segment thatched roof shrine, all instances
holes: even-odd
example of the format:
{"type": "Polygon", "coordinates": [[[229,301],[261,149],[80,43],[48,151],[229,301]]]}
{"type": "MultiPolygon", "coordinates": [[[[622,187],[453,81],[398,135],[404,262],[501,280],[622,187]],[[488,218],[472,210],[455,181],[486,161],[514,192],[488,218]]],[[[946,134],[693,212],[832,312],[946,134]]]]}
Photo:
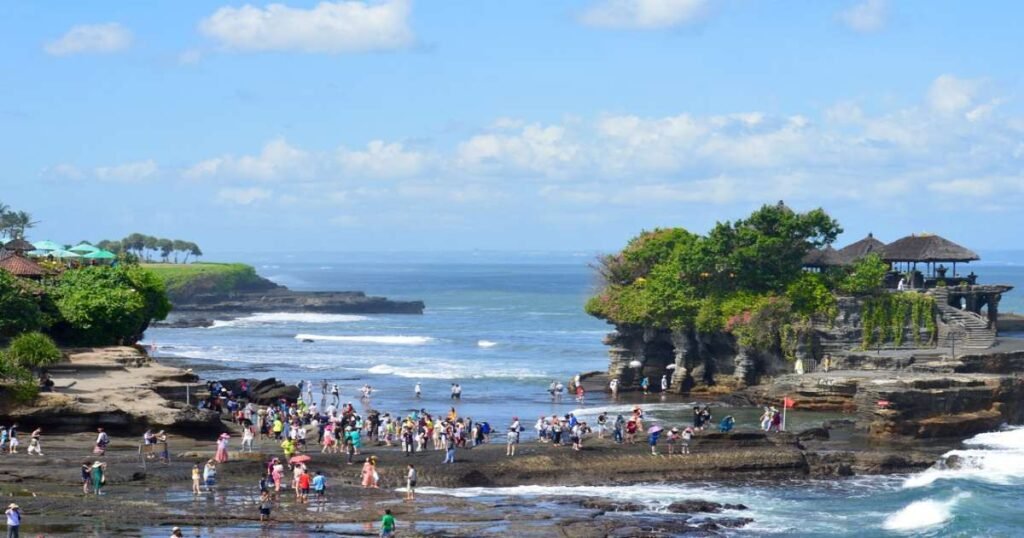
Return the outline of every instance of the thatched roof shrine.
{"type": "Polygon", "coordinates": [[[873,233],[869,233],[866,237],[838,250],[839,257],[847,264],[851,264],[859,260],[872,253],[882,254],[885,244],[881,241],[873,237],[873,233]]]}
{"type": "Polygon", "coordinates": [[[931,234],[911,235],[897,240],[885,246],[882,253],[883,259],[888,262],[966,262],[981,259],[976,253],[940,236],[931,234]]]}

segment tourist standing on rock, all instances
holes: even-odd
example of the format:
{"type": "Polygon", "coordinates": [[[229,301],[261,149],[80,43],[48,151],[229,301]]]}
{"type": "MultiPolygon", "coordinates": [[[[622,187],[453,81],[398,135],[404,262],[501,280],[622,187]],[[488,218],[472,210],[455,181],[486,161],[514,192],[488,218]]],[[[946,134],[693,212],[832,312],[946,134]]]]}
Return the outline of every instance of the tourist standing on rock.
{"type": "Polygon", "coordinates": [[[322,379],[321,386],[321,396],[320,407],[322,408],[326,407],[326,404],[329,384],[327,379],[322,379]]]}
{"type": "Polygon", "coordinates": [[[648,395],[649,391],[650,383],[649,377],[645,376],[641,379],[640,386],[644,395],[648,395]]]}
{"type": "Polygon", "coordinates": [[[183,538],[183,534],[181,528],[176,526],[177,527],[173,527],[170,537],[171,538],[183,538]]]}
{"type": "Polygon", "coordinates": [[[211,459],[205,464],[203,472],[203,480],[207,491],[210,491],[216,484],[217,473],[216,462],[211,459]]]}
{"type": "Polygon", "coordinates": [[[378,488],[379,475],[376,469],[376,465],[377,461],[375,456],[370,456],[364,463],[361,473],[361,483],[364,488],[378,488]]]}
{"type": "Polygon", "coordinates": [[[228,453],[228,446],[230,435],[226,433],[222,433],[218,438],[215,459],[218,463],[223,463],[227,462],[229,458],[228,453]]]}
{"type": "Polygon", "coordinates": [[[511,457],[515,456],[516,448],[520,441],[520,432],[522,431],[522,427],[518,418],[519,417],[514,417],[508,429],[507,436],[507,448],[506,453],[507,457],[511,457]]]}
{"type": "Polygon", "coordinates": [[[778,432],[782,432],[781,420],[782,416],[780,412],[773,406],[771,409],[773,414],[771,424],[771,428],[778,432]]]}
{"type": "Polygon", "coordinates": [[[22,518],[20,508],[17,504],[11,503],[5,512],[7,521],[7,534],[8,538],[18,538],[22,518]]]}
{"type": "Polygon", "coordinates": [[[87,460],[82,463],[80,471],[81,471],[81,475],[83,494],[87,495],[90,493],[89,489],[89,485],[91,481],[91,473],[92,463],[87,460]]]}
{"type": "Polygon", "coordinates": [[[681,437],[680,450],[680,454],[690,454],[690,443],[692,439],[693,435],[693,428],[688,427],[683,430],[681,437]]]}
{"type": "Polygon", "coordinates": [[[669,430],[666,440],[668,448],[667,454],[670,456],[676,453],[679,447],[681,439],[681,433],[677,427],[674,427],[669,430]]]}
{"type": "Polygon", "coordinates": [[[201,489],[202,473],[198,463],[194,463],[191,474],[192,482],[192,493],[197,496],[201,494],[201,489]]]}
{"type": "Polygon", "coordinates": [[[762,414],[760,418],[760,426],[761,430],[767,432],[770,430],[772,418],[772,413],[769,407],[765,406],[762,414]]]}
{"type": "Polygon", "coordinates": [[[17,454],[17,448],[20,444],[17,436],[17,423],[13,423],[8,431],[9,443],[9,450],[10,454],[17,454]]]}
{"type": "Polygon", "coordinates": [[[96,460],[91,467],[91,474],[93,490],[96,495],[103,495],[102,488],[105,483],[105,476],[106,464],[96,460]]]}
{"type": "Polygon", "coordinates": [[[421,385],[418,381],[415,385],[414,390],[415,398],[420,400],[421,396],[421,385]]]}
{"type": "Polygon", "coordinates": [[[254,435],[252,426],[244,426],[243,429],[242,446],[241,448],[243,452],[252,452],[253,450],[254,435]]]}
{"type": "Polygon", "coordinates": [[[41,428],[36,428],[32,433],[30,439],[30,443],[27,452],[30,455],[34,454],[39,456],[43,456],[40,443],[41,439],[41,428]]]}
{"type": "Polygon", "coordinates": [[[416,470],[412,464],[407,464],[407,482],[406,495],[405,499],[410,501],[415,499],[415,490],[418,476],[416,470]]]}
{"type": "Polygon", "coordinates": [[[575,391],[576,395],[576,401],[580,404],[584,404],[585,394],[585,388],[581,385],[576,385],[575,391]]]}
{"type": "Polygon", "coordinates": [[[260,497],[259,509],[260,515],[260,521],[263,522],[269,520],[271,516],[271,510],[273,506],[273,498],[269,492],[263,492],[260,497]]]}
{"type": "Polygon", "coordinates": [[[390,509],[386,509],[381,521],[380,538],[392,538],[395,536],[396,524],[395,518],[394,518],[390,509]]]}
{"type": "Polygon", "coordinates": [[[326,477],[318,470],[312,480],[312,485],[313,489],[316,494],[317,502],[322,503],[326,502],[326,477]]]}
{"type": "Polygon", "coordinates": [[[168,437],[166,433],[162,430],[157,433],[156,438],[157,443],[160,445],[161,449],[159,458],[162,463],[166,464],[170,464],[168,437]]]}
{"type": "Polygon", "coordinates": [[[559,381],[557,381],[555,386],[556,394],[556,400],[561,400],[565,387],[563,383],[559,381]]]}
{"type": "Polygon", "coordinates": [[[597,418],[598,432],[598,438],[603,440],[607,425],[607,417],[606,412],[602,411],[597,418]]]}
{"type": "Polygon", "coordinates": [[[443,440],[445,451],[445,457],[442,463],[447,464],[451,463],[451,464],[455,463],[455,455],[456,443],[454,437],[450,432],[446,431],[443,436],[443,440]]]}
{"type": "Polygon", "coordinates": [[[313,402],[313,384],[312,380],[306,380],[306,396],[305,401],[309,402],[313,402]]]}
{"type": "Polygon", "coordinates": [[[668,375],[662,375],[660,384],[661,388],[661,392],[664,393],[668,391],[669,386],[669,382],[667,376],[668,375]]]}
{"type": "Polygon", "coordinates": [[[626,422],[624,416],[619,413],[614,424],[613,438],[616,443],[621,444],[624,442],[624,437],[623,433],[626,426],[626,422]]]}
{"type": "Polygon", "coordinates": [[[338,384],[334,383],[331,388],[332,406],[336,406],[340,405],[340,390],[338,384]]]}
{"type": "Polygon", "coordinates": [[[618,389],[618,385],[619,383],[617,378],[613,378],[609,383],[609,389],[612,394],[613,398],[618,396],[617,395],[618,389]]]}
{"type": "Polygon", "coordinates": [[[652,426],[648,433],[648,440],[651,450],[651,456],[657,456],[657,444],[659,440],[662,429],[660,426],[652,426]]]}
{"type": "Polygon", "coordinates": [[[110,442],[109,437],[103,428],[97,428],[98,433],[93,452],[101,456],[105,455],[105,451],[110,442]]]}

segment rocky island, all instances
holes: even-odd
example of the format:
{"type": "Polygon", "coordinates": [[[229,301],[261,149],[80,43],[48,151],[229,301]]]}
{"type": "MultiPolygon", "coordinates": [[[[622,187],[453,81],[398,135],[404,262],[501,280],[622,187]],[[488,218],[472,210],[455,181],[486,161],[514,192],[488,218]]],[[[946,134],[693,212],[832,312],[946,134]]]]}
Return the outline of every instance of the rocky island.
{"type": "Polygon", "coordinates": [[[214,314],[220,319],[259,312],[308,312],[342,314],[422,314],[425,306],[422,301],[396,301],[381,297],[369,296],[360,291],[320,292],[294,291],[258,275],[253,267],[245,264],[192,263],[187,265],[169,264],[144,264],[147,268],[164,280],[173,309],[171,317],[162,325],[184,327],[209,325],[214,314]]]}
{"type": "Polygon", "coordinates": [[[911,235],[885,245],[871,235],[838,251],[830,245],[840,227],[822,212],[796,213],[782,204],[763,207],[745,220],[717,225],[707,236],[697,236],[680,229],[657,230],[639,235],[619,254],[602,259],[603,290],[588,303],[588,311],[616,325],[604,342],[609,346],[609,377],[616,380],[620,391],[637,391],[646,377],[656,389],[662,376],[670,380],[669,392],[750,405],[772,405],[849,413],[857,429],[875,442],[900,442],[918,439],[945,439],[953,442],[1008,424],[1024,424],[1024,340],[998,338],[999,301],[1013,286],[978,283],[978,275],[957,273],[957,265],[979,259],[975,253],[937,235],[911,235]]]}

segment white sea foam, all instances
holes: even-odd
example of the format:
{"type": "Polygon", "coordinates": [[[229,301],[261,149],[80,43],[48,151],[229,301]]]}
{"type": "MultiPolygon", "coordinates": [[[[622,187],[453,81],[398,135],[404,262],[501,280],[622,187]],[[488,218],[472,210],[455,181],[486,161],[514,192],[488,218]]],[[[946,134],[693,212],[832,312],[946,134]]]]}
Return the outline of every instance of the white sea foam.
{"type": "Polygon", "coordinates": [[[447,363],[433,361],[430,365],[415,365],[399,367],[387,364],[375,365],[368,370],[369,373],[381,375],[392,375],[404,378],[427,379],[446,379],[444,380],[495,378],[542,378],[547,376],[542,374],[523,369],[503,369],[489,368],[483,369],[476,365],[447,363]]]}
{"type": "Polygon", "coordinates": [[[260,325],[283,323],[299,323],[316,324],[339,323],[348,323],[369,320],[365,316],[342,314],[304,313],[258,313],[230,320],[215,320],[211,328],[260,325]]]}
{"type": "Polygon", "coordinates": [[[478,340],[477,345],[481,348],[489,348],[494,347],[498,345],[497,342],[492,341],[488,340],[478,340]]]}
{"type": "Polygon", "coordinates": [[[364,335],[349,335],[345,336],[329,335],[299,334],[295,336],[295,340],[305,340],[339,342],[367,344],[402,345],[408,345],[412,346],[429,344],[435,340],[433,337],[417,336],[389,335],[378,336],[364,335]]]}
{"type": "Polygon", "coordinates": [[[927,499],[913,502],[902,509],[888,516],[883,523],[883,528],[895,531],[912,531],[942,525],[952,518],[956,504],[962,499],[971,496],[967,493],[960,493],[946,500],[927,499]]]}
{"type": "Polygon", "coordinates": [[[550,497],[599,497],[639,503],[643,505],[650,511],[662,511],[672,502],[697,499],[728,503],[736,503],[749,502],[749,496],[742,490],[730,490],[710,486],[654,484],[639,484],[628,486],[550,486],[528,485],[512,487],[478,488],[445,488],[427,487],[417,489],[418,493],[468,498],[483,496],[550,497]]]}
{"type": "Polygon", "coordinates": [[[981,434],[965,441],[965,445],[976,448],[948,451],[937,464],[922,472],[907,478],[903,485],[904,488],[915,488],[927,486],[939,480],[960,479],[999,484],[1011,484],[1024,481],[1024,427],[981,434]]]}

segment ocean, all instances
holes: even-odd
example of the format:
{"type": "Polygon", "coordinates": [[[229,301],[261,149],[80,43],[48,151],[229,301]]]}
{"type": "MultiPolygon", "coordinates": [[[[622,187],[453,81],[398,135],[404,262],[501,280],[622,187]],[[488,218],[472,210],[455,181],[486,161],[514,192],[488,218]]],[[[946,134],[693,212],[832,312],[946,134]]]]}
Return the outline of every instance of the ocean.
{"type": "MultiPolygon", "coordinates": [[[[317,400],[321,378],[340,385],[343,401],[399,413],[421,408],[438,414],[451,406],[450,385],[458,382],[464,389],[458,412],[503,428],[514,415],[530,426],[537,416],[574,412],[587,419],[603,411],[626,412],[633,404],[609,401],[604,394],[590,394],[582,406],[568,396],[554,402],[546,390],[552,381],[607,368],[607,355],[602,340],[612,327],[583,313],[583,304],[598,284],[589,265],[594,255],[533,253],[452,255],[396,254],[240,254],[229,259],[253,264],[262,275],[295,290],[358,290],[395,299],[422,300],[428,305],[423,316],[260,313],[233,320],[218,320],[213,327],[189,329],[150,328],[144,341],[163,359],[196,369],[205,379],[273,376],[288,382],[313,380],[317,400]],[[358,402],[358,390],[365,383],[375,388],[370,404],[358,402]],[[413,399],[414,384],[422,385],[423,398],[413,399]]],[[[583,488],[522,487],[487,490],[422,490],[437,495],[549,496],[588,495],[635,500],[656,512],[674,500],[695,498],[748,505],[755,524],[734,532],[738,535],[814,536],[1024,536],[1024,429],[983,434],[966,443],[961,453],[966,464],[958,470],[933,469],[916,475],[752,485],[668,484],[583,488]]],[[[1024,269],[1016,256],[1005,256],[996,264],[971,266],[984,283],[1008,283],[1019,287],[1003,299],[1000,310],[1024,312],[1024,269]]],[[[686,420],[688,403],[666,403],[654,396],[643,404],[653,418],[668,423],[686,420]]],[[[820,422],[826,415],[794,412],[791,429],[820,422]]],[[[756,410],[734,409],[740,425],[756,421],[756,410]]]]}

